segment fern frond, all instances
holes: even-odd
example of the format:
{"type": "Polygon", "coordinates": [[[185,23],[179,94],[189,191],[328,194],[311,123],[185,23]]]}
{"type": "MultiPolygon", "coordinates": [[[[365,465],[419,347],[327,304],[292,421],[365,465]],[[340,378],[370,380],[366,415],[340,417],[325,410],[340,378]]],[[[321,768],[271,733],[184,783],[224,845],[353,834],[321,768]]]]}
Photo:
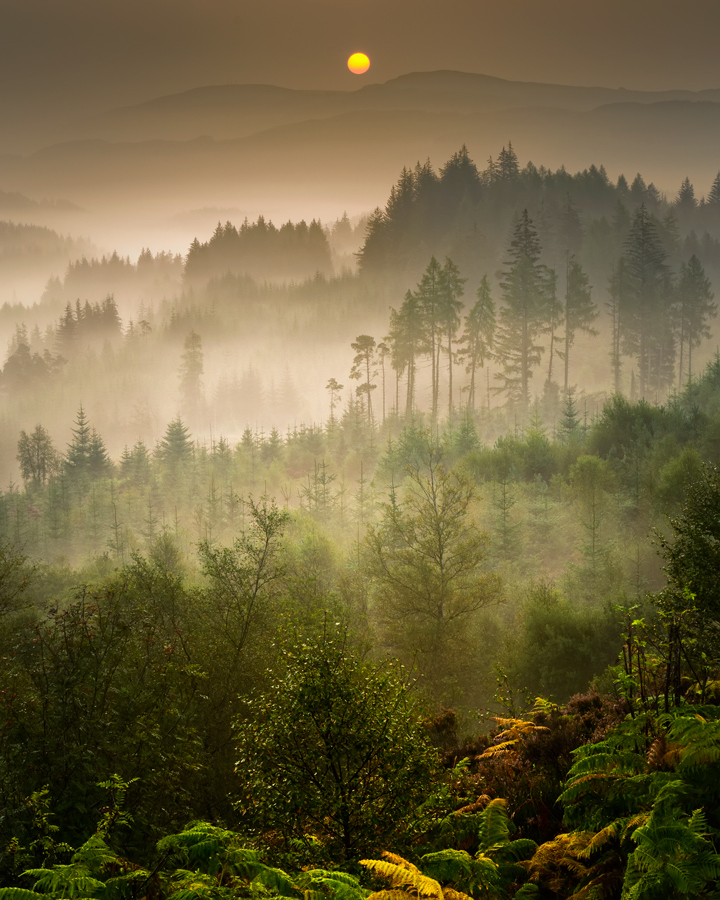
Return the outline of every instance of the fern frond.
{"type": "Polygon", "coordinates": [[[41,894],[37,893],[34,891],[16,887],[7,887],[3,888],[0,888],[0,900],[44,900],[41,894]]]}
{"type": "Polygon", "coordinates": [[[487,759],[499,754],[507,752],[511,748],[517,745],[519,738],[515,738],[490,747],[483,752],[477,759],[487,759]]]}
{"type": "Polygon", "coordinates": [[[474,900],[467,894],[450,887],[446,887],[444,890],[444,894],[445,900],[474,900]]]}
{"type": "Polygon", "coordinates": [[[443,894],[441,886],[436,880],[423,875],[417,868],[403,859],[392,854],[387,854],[389,857],[402,859],[403,865],[385,860],[360,860],[360,864],[364,866],[374,873],[389,880],[392,886],[412,893],[417,896],[438,898],[442,900],[443,894]]]}
{"type": "Polygon", "coordinates": [[[318,898],[323,898],[329,895],[340,900],[364,900],[371,892],[362,887],[355,876],[339,871],[331,871],[318,869],[302,872],[297,884],[304,889],[305,900],[308,900],[308,894],[311,893],[318,898]]]}
{"type": "Polygon", "coordinates": [[[415,895],[402,890],[383,890],[372,893],[367,897],[367,900],[416,900],[415,895]]]}
{"type": "Polygon", "coordinates": [[[489,853],[491,849],[504,844],[508,841],[510,830],[510,823],[506,807],[506,801],[500,797],[491,801],[479,816],[480,825],[478,833],[481,854],[489,853]]]}
{"type": "Polygon", "coordinates": [[[269,867],[262,864],[257,864],[250,867],[250,874],[255,873],[252,879],[252,883],[259,883],[277,892],[286,896],[295,894],[295,886],[286,873],[279,868],[269,867]]]}
{"type": "Polygon", "coordinates": [[[461,876],[470,876],[473,858],[465,851],[448,849],[426,854],[421,858],[424,870],[430,875],[440,882],[457,882],[461,876]]]}
{"type": "Polygon", "coordinates": [[[383,851],[381,854],[384,859],[391,863],[417,873],[420,873],[420,869],[410,862],[402,857],[389,851],[383,851]]]}

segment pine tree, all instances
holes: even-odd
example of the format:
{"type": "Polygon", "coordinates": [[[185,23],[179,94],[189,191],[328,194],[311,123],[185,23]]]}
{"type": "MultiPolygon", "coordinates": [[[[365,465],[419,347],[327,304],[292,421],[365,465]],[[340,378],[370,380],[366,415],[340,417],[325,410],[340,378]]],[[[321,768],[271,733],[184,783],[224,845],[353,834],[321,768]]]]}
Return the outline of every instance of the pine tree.
{"type": "Polygon", "coordinates": [[[440,191],[446,215],[451,216],[463,200],[478,201],[481,179],[475,164],[469,155],[467,148],[464,144],[459,151],[452,155],[442,169],[440,175],[440,191]]]}
{"type": "Polygon", "coordinates": [[[679,387],[681,387],[684,373],[684,350],[687,346],[687,375],[689,380],[692,375],[692,350],[700,346],[703,338],[710,338],[709,319],[717,313],[717,305],[713,301],[714,295],[711,289],[711,285],[697,256],[692,255],[687,263],[682,263],[677,293],[677,324],[679,347],[679,387]]]}
{"type": "Polygon", "coordinates": [[[453,365],[454,361],[453,344],[461,320],[460,315],[463,305],[461,298],[463,294],[463,287],[467,279],[461,278],[458,268],[448,257],[442,269],[440,305],[438,317],[447,342],[449,384],[448,395],[448,417],[452,417],[453,401],[453,365]]]}
{"type": "Polygon", "coordinates": [[[507,148],[503,147],[499,154],[495,165],[496,169],[496,179],[507,183],[516,181],[519,176],[520,171],[517,155],[513,149],[512,142],[508,142],[507,148]]]}
{"type": "Polygon", "coordinates": [[[75,476],[81,476],[88,473],[90,454],[91,456],[92,432],[82,405],[79,408],[76,420],[76,427],[72,429],[73,438],[67,452],[65,460],[65,466],[69,474],[75,476]]]}
{"type": "Polygon", "coordinates": [[[399,311],[390,309],[390,327],[387,339],[390,349],[391,364],[396,373],[398,381],[401,375],[406,372],[407,385],[406,390],[405,417],[410,419],[413,413],[415,400],[415,380],[418,356],[424,351],[426,340],[423,312],[420,300],[416,294],[408,290],[399,311]]]}
{"type": "Polygon", "coordinates": [[[490,355],[493,346],[496,322],[495,304],[492,298],[487,275],[484,275],[477,290],[477,299],[464,322],[464,330],[459,343],[461,344],[460,357],[465,363],[466,372],[470,375],[470,382],[468,386],[468,407],[475,409],[476,389],[476,375],[478,367],[483,368],[490,355]]]}
{"type": "Polygon", "coordinates": [[[351,343],[351,348],[356,352],[350,374],[351,379],[360,380],[364,374],[366,380],[357,386],[356,392],[359,397],[367,395],[367,420],[369,425],[373,426],[373,418],[371,393],[377,386],[372,382],[375,375],[373,367],[376,344],[375,339],[368,335],[359,335],[355,342],[351,343]]]}
{"type": "Polygon", "coordinates": [[[558,246],[563,253],[572,255],[580,251],[583,241],[583,224],[579,212],[568,193],[562,206],[558,219],[558,246]]]}
{"type": "Polygon", "coordinates": [[[538,341],[547,324],[547,301],[545,283],[545,268],[540,262],[541,248],[533,223],[526,208],[515,226],[501,285],[504,302],[500,312],[495,353],[504,370],[496,376],[501,382],[500,390],[506,392],[508,398],[524,407],[529,405],[531,380],[534,368],[539,364],[544,349],[538,341]]]}
{"type": "Polygon", "coordinates": [[[23,480],[34,487],[44,487],[50,477],[59,470],[60,458],[49,434],[42,425],[38,424],[29,436],[23,429],[20,434],[18,445],[17,459],[19,463],[23,480]]]}
{"type": "Polygon", "coordinates": [[[720,208],[720,173],[719,171],[714,180],[706,201],[707,205],[715,209],[720,208]]]}
{"type": "Polygon", "coordinates": [[[563,359],[563,354],[556,350],[556,331],[559,324],[564,319],[564,307],[557,295],[558,277],[555,268],[547,268],[545,272],[545,286],[547,306],[547,324],[545,330],[550,336],[548,371],[546,386],[546,391],[550,389],[553,381],[553,365],[556,352],[563,359]]]}
{"type": "Polygon", "coordinates": [[[697,205],[694,188],[687,176],[682,183],[677,195],[676,206],[681,213],[686,213],[695,209],[697,205]]]}
{"type": "Polygon", "coordinates": [[[103,440],[96,430],[92,429],[88,448],[87,465],[88,472],[92,478],[95,478],[107,475],[111,468],[112,464],[107,453],[103,440]]]}
{"type": "Polygon", "coordinates": [[[440,311],[442,307],[443,281],[443,268],[433,255],[417,287],[416,295],[419,301],[427,347],[431,357],[431,412],[433,420],[437,419],[439,396],[439,360],[441,336],[440,311]]]}
{"type": "Polygon", "coordinates": [[[614,391],[617,395],[620,391],[620,374],[622,365],[621,350],[622,344],[621,340],[622,328],[626,318],[625,307],[628,301],[628,292],[627,263],[624,257],[620,257],[610,277],[608,289],[609,299],[606,303],[606,308],[610,314],[611,324],[611,345],[610,356],[613,375],[614,391]]]}
{"type": "Polygon", "coordinates": [[[666,368],[659,362],[670,354],[666,345],[668,335],[672,335],[669,319],[670,309],[667,280],[668,274],[667,255],[661,243],[656,222],[643,204],[636,214],[624,248],[627,294],[624,315],[621,308],[621,322],[623,329],[623,351],[636,359],[639,381],[640,397],[645,398],[650,386],[651,369],[656,373],[656,392],[664,386],[658,382],[666,368]]]}
{"type": "Polygon", "coordinates": [[[197,421],[202,403],[202,377],[204,370],[204,360],[201,337],[193,329],[184,341],[184,351],[181,357],[181,363],[179,372],[180,380],[180,392],[185,407],[192,418],[197,421]]]}
{"type": "Polygon", "coordinates": [[[192,460],[194,448],[190,433],[179,417],[168,424],[165,434],[159,444],[156,452],[157,456],[166,466],[171,471],[175,471],[182,466],[186,465],[192,460]]]}
{"type": "Polygon", "coordinates": [[[338,383],[335,378],[330,378],[325,388],[330,392],[330,406],[329,431],[333,431],[335,424],[335,419],[334,410],[339,400],[339,394],[343,389],[343,385],[338,383]]]}
{"type": "Polygon", "coordinates": [[[383,341],[377,344],[376,353],[380,365],[382,398],[382,422],[384,425],[386,418],[386,372],[385,361],[390,351],[389,346],[383,341]]]}
{"type": "Polygon", "coordinates": [[[565,391],[562,417],[558,425],[558,435],[562,441],[566,442],[576,437],[580,431],[580,417],[574,400],[575,389],[571,388],[565,391]]]}
{"type": "Polygon", "coordinates": [[[576,332],[580,330],[590,335],[597,335],[597,330],[593,328],[592,324],[597,317],[597,308],[592,300],[589,280],[582,267],[574,258],[569,258],[567,266],[566,277],[565,318],[564,381],[564,389],[567,394],[569,387],[569,370],[570,350],[574,342],[576,332]]]}

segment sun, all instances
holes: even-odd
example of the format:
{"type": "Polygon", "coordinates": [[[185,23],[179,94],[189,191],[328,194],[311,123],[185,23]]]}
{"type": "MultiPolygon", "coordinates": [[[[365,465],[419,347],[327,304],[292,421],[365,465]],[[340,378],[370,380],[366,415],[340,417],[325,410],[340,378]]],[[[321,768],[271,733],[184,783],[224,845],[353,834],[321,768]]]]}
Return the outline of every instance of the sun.
{"type": "Polygon", "coordinates": [[[370,59],[365,53],[359,52],[355,52],[348,58],[347,65],[349,70],[353,73],[359,75],[363,74],[368,71],[370,64],[370,59]]]}

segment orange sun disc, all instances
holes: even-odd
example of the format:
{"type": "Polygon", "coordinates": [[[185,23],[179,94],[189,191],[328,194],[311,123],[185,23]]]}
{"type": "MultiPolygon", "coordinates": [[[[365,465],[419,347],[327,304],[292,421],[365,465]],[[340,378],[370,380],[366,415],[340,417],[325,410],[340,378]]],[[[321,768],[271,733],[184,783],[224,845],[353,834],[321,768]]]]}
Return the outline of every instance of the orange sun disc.
{"type": "Polygon", "coordinates": [[[360,52],[356,52],[349,57],[347,63],[348,69],[353,73],[358,75],[366,73],[370,66],[370,58],[364,53],[360,52]]]}

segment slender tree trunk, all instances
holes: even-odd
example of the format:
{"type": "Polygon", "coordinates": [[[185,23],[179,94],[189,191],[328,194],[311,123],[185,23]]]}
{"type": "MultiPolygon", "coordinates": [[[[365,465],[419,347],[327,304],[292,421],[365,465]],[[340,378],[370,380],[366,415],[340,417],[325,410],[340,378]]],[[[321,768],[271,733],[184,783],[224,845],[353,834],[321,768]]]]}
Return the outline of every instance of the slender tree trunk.
{"type": "Polygon", "coordinates": [[[613,321],[613,355],[614,377],[614,390],[616,394],[620,392],[620,333],[619,310],[614,312],[613,321]]]}
{"type": "Polygon", "coordinates": [[[453,370],[452,347],[452,333],[449,327],[448,332],[448,360],[449,382],[448,416],[448,420],[450,420],[452,416],[453,402],[453,370]]]}
{"type": "Polygon", "coordinates": [[[552,373],[554,358],[555,329],[554,324],[553,323],[551,327],[550,341],[549,358],[548,372],[547,381],[550,382],[552,381],[552,373]]]}
{"type": "Polygon", "coordinates": [[[527,406],[529,402],[529,349],[527,311],[523,313],[522,336],[521,380],[521,399],[523,406],[527,406]]]}
{"type": "Polygon", "coordinates": [[[373,419],[371,399],[370,368],[370,353],[368,352],[366,356],[366,367],[368,391],[367,392],[367,402],[368,424],[372,427],[373,423],[373,419]]]}
{"type": "Polygon", "coordinates": [[[566,311],[565,330],[565,348],[564,371],[564,390],[567,395],[569,387],[569,352],[571,344],[571,332],[569,327],[568,316],[566,311]]]}
{"type": "Polygon", "coordinates": [[[385,367],[384,354],[381,361],[382,377],[382,422],[384,425],[386,418],[386,384],[385,367]]]}
{"type": "Polygon", "coordinates": [[[683,366],[683,355],[685,340],[685,316],[684,303],[681,312],[681,327],[679,343],[680,345],[679,369],[678,380],[678,390],[682,390],[683,366]]]}
{"type": "Polygon", "coordinates": [[[476,374],[477,354],[474,348],[471,357],[471,362],[470,381],[468,401],[468,405],[471,409],[475,410],[475,382],[476,374]]]}
{"type": "Polygon", "coordinates": [[[570,304],[569,283],[569,255],[566,261],[566,285],[565,308],[565,348],[564,371],[564,389],[566,395],[569,387],[569,351],[572,339],[570,324],[570,315],[569,308],[570,304]]]}

